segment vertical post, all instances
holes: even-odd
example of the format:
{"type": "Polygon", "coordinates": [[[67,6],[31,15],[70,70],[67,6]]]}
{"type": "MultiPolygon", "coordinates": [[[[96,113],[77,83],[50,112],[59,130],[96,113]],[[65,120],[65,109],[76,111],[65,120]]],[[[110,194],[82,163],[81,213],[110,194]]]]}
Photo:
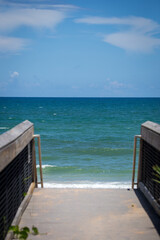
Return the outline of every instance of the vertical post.
{"type": "Polygon", "coordinates": [[[39,158],[40,172],[41,186],[43,189],[43,180],[42,167],[41,153],[41,147],[40,138],[40,134],[38,137],[38,144],[39,158]]]}
{"type": "Polygon", "coordinates": [[[137,185],[138,185],[141,179],[141,175],[142,163],[142,152],[143,142],[141,137],[140,142],[140,147],[139,156],[138,169],[137,181],[137,185]]]}
{"type": "Polygon", "coordinates": [[[33,148],[33,169],[34,175],[33,173],[35,185],[36,189],[38,187],[37,182],[37,176],[36,163],[36,158],[35,145],[35,139],[33,138],[32,148],[33,146],[32,150],[33,148]]]}
{"type": "MultiPolygon", "coordinates": [[[[40,180],[42,181],[38,182],[37,181],[37,186],[38,188],[38,183],[40,183],[42,188],[43,188],[43,180],[42,167],[41,152],[40,136],[40,135],[37,134],[37,135],[32,136],[35,138],[33,139],[37,138],[38,140],[38,150],[39,160],[40,174],[40,180]]],[[[37,176],[37,168],[36,171],[36,175],[34,176],[37,176]]],[[[35,167],[36,169],[36,164],[35,167]]]]}
{"type": "Polygon", "coordinates": [[[135,181],[134,183],[135,177],[135,173],[136,159],[136,152],[137,142],[137,138],[141,138],[141,135],[137,135],[135,136],[134,137],[134,143],[133,158],[133,163],[132,178],[132,189],[134,189],[134,187],[135,181]]]}

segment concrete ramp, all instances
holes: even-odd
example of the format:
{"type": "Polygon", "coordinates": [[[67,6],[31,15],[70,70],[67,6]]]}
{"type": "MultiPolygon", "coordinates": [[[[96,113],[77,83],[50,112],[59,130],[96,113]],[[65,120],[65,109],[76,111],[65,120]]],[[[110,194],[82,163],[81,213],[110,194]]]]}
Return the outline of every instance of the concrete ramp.
{"type": "Polygon", "coordinates": [[[138,190],[114,189],[35,189],[29,205],[23,215],[20,223],[20,227],[25,226],[32,227],[32,225],[37,226],[40,233],[38,236],[30,236],[31,239],[52,240],[130,240],[160,240],[160,218],[155,213],[143,196],[138,190]]]}

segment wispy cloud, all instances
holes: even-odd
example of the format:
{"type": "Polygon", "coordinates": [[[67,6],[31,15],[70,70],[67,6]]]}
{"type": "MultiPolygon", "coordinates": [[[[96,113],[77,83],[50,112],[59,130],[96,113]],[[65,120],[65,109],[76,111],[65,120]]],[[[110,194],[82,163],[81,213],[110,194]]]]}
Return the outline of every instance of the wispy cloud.
{"type": "Polygon", "coordinates": [[[27,40],[19,38],[12,37],[0,36],[0,52],[4,53],[7,52],[16,52],[23,49],[26,45],[28,42],[27,40]]]}
{"type": "Polygon", "coordinates": [[[2,90],[3,88],[3,90],[8,88],[9,87],[13,87],[13,83],[15,86],[15,83],[17,83],[18,78],[20,74],[18,73],[20,72],[14,71],[9,73],[9,78],[5,80],[0,81],[0,89],[2,90]]]}
{"type": "Polygon", "coordinates": [[[55,1],[51,0],[26,0],[28,1],[20,0],[0,0],[0,5],[3,6],[11,7],[28,8],[45,9],[56,9],[65,10],[79,9],[79,7],[71,4],[56,4],[55,1]]]}
{"type": "Polygon", "coordinates": [[[112,90],[117,89],[129,88],[132,87],[127,84],[125,84],[123,83],[118,81],[114,81],[109,78],[107,78],[105,83],[104,88],[107,89],[111,90],[112,88],[112,90]]]}
{"type": "Polygon", "coordinates": [[[155,38],[152,36],[148,36],[144,34],[135,32],[120,32],[122,33],[118,33],[107,35],[104,37],[104,41],[111,44],[126,50],[128,51],[141,52],[147,53],[148,52],[152,52],[155,48],[159,48],[160,46],[160,39],[156,38],[155,38]]]}
{"type": "Polygon", "coordinates": [[[42,5],[43,1],[32,1],[34,2],[29,1],[28,4],[23,4],[23,2],[17,1],[11,2],[9,1],[5,3],[4,1],[0,1],[0,5],[3,6],[0,11],[0,52],[10,51],[12,52],[16,52],[23,49],[29,42],[22,38],[18,38],[13,36],[14,30],[18,29],[22,27],[29,27],[33,29],[44,29],[55,30],[56,26],[63,21],[67,16],[67,10],[74,9],[74,6],[68,5],[43,4],[42,5]],[[12,33],[12,37],[10,37],[11,35],[12,33]]]}
{"type": "Polygon", "coordinates": [[[112,81],[111,80],[110,85],[116,88],[126,87],[123,83],[116,81],[112,81]]]}
{"type": "Polygon", "coordinates": [[[150,19],[145,18],[141,17],[137,17],[117,18],[112,18],[90,17],[85,17],[87,18],[83,18],[75,20],[76,23],[81,23],[102,25],[116,25],[120,27],[118,28],[122,27],[123,30],[113,33],[104,35],[104,36],[103,40],[108,43],[126,50],[129,51],[145,52],[149,52],[158,47],[160,47],[160,38],[157,38],[155,34],[160,33],[160,25],[156,22],[150,19]],[[126,27],[126,30],[124,30],[124,27],[126,27]]]}
{"type": "Polygon", "coordinates": [[[116,90],[131,88],[132,87],[128,84],[123,83],[119,81],[113,80],[109,79],[111,78],[106,78],[103,82],[99,83],[94,83],[94,82],[89,85],[89,88],[100,89],[105,89],[113,91],[116,90]]]}
{"type": "Polygon", "coordinates": [[[19,27],[23,26],[27,26],[35,28],[52,28],[52,29],[65,18],[65,16],[63,12],[58,11],[54,10],[38,9],[11,9],[1,13],[0,14],[0,31],[2,32],[11,31],[19,27]]]}

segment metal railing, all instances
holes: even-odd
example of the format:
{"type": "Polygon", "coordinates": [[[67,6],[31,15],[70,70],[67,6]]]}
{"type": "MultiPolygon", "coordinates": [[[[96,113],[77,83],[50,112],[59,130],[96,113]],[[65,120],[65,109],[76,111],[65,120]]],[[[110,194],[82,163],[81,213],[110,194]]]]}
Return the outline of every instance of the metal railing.
{"type": "Polygon", "coordinates": [[[137,184],[138,180],[137,181],[136,183],[135,181],[135,174],[136,160],[137,145],[137,139],[141,139],[141,135],[135,135],[134,138],[134,142],[133,157],[133,163],[132,178],[132,189],[134,189],[135,184],[137,187],[138,182],[137,184]]]}
{"type": "Polygon", "coordinates": [[[156,182],[154,179],[155,177],[153,167],[157,164],[160,168],[160,125],[149,121],[148,121],[141,125],[141,135],[136,135],[134,138],[133,164],[132,181],[132,187],[134,190],[135,184],[139,190],[140,189],[153,207],[158,214],[160,215],[160,183],[156,182]],[[137,181],[138,182],[135,182],[136,162],[136,157],[137,139],[140,139],[139,154],[137,181]]]}
{"type": "Polygon", "coordinates": [[[13,160],[0,174],[0,184],[1,182],[0,189],[0,239],[4,239],[11,224],[21,203],[25,197],[31,184],[33,180],[33,176],[32,171],[33,171],[32,150],[32,140],[13,160]]]}
{"type": "Polygon", "coordinates": [[[0,136],[0,200],[0,240],[4,240],[6,236],[6,238],[11,240],[10,234],[7,234],[9,227],[14,223],[14,225],[18,225],[20,218],[18,215],[19,211],[21,216],[26,207],[28,199],[31,197],[32,188],[36,187],[40,184],[43,189],[42,161],[41,158],[41,152],[40,135],[34,135],[33,125],[30,121],[25,121],[7,132],[1,135],[0,136]],[[38,147],[38,153],[40,176],[40,181],[38,182],[37,176],[36,157],[36,150],[38,147]],[[36,141],[38,146],[36,147],[36,141]]]}
{"type": "Polygon", "coordinates": [[[34,159],[34,172],[35,182],[35,186],[38,187],[38,184],[41,184],[41,188],[43,188],[43,178],[42,169],[42,165],[41,150],[40,135],[36,134],[37,135],[33,135],[33,143],[34,159]],[[39,163],[40,177],[40,181],[38,181],[37,172],[36,160],[35,147],[35,139],[37,139],[38,143],[38,153],[39,163]]]}
{"type": "Polygon", "coordinates": [[[160,185],[158,182],[154,181],[154,178],[156,178],[153,173],[153,166],[158,165],[160,165],[160,151],[159,151],[155,148],[145,141],[143,139],[142,148],[142,157],[141,176],[141,181],[151,194],[156,202],[159,204],[160,204],[160,185]]]}

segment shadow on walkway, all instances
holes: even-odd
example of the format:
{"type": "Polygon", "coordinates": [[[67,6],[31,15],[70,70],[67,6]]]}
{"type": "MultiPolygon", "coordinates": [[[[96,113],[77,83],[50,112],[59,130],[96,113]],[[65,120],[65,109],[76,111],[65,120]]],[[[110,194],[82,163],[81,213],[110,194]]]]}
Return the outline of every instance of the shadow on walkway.
{"type": "Polygon", "coordinates": [[[144,210],[145,210],[153,224],[159,235],[160,235],[160,216],[158,216],[153,208],[150,204],[145,197],[142,192],[139,191],[141,190],[135,189],[134,191],[142,206],[144,210]]]}

